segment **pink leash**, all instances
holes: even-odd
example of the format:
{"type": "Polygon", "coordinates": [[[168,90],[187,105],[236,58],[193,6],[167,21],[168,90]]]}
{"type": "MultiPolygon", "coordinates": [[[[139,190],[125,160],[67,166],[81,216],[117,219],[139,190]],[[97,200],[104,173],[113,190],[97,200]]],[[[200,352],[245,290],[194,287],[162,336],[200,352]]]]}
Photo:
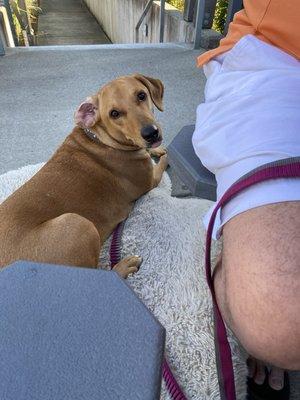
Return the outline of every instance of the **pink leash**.
{"type": "Polygon", "coordinates": [[[228,189],[217,204],[212,214],[208,227],[206,241],[206,254],[205,258],[206,268],[206,277],[211,293],[214,307],[215,325],[215,336],[216,358],[218,371],[221,400],[236,400],[234,376],[231,351],[226,332],[226,328],[217,304],[212,275],[211,270],[211,242],[213,229],[217,211],[231,200],[235,196],[243,190],[257,183],[272,179],[283,178],[300,178],[300,157],[294,157],[266,164],[252,171],[241,178],[228,189]]]}
{"type": "MultiPolygon", "coordinates": [[[[162,368],[162,374],[167,388],[170,395],[173,400],[187,400],[186,396],[185,396],[175,378],[165,358],[164,357],[162,368]]],[[[110,249],[110,257],[111,269],[119,262],[121,258],[121,242],[122,234],[124,226],[124,220],[116,227],[113,233],[110,249]]]]}

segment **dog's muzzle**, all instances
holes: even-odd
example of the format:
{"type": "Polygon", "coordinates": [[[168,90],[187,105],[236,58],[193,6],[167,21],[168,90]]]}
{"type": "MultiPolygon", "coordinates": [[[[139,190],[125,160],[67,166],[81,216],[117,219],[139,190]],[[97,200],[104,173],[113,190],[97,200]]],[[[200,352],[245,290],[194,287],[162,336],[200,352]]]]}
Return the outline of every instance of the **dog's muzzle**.
{"type": "Polygon", "coordinates": [[[147,143],[149,146],[150,147],[155,147],[159,146],[162,140],[162,138],[160,134],[159,129],[156,125],[152,124],[154,125],[148,125],[144,126],[141,130],[141,134],[143,138],[147,143]]]}

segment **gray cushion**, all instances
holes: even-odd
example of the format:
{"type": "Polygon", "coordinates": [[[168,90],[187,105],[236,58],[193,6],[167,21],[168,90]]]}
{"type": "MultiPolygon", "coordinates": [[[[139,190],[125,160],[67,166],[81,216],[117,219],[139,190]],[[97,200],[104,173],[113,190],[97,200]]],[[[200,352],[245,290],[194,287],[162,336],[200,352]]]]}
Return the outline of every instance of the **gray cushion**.
{"type": "Polygon", "coordinates": [[[160,394],[161,372],[165,334],[162,327],[121,278],[115,272],[50,265],[22,261],[5,268],[0,275],[0,398],[4,400],[55,400],[158,399],[160,394]]]}

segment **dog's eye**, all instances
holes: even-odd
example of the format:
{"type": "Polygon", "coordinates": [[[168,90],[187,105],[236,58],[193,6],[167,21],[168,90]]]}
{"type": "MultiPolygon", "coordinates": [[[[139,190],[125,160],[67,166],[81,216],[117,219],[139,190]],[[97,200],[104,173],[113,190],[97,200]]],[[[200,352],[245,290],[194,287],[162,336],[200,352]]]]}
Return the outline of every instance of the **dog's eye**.
{"type": "Polygon", "coordinates": [[[110,111],[110,116],[114,119],[115,119],[119,118],[121,114],[119,114],[121,113],[117,110],[114,109],[110,111]]]}
{"type": "Polygon", "coordinates": [[[142,91],[138,93],[137,96],[138,100],[141,101],[145,101],[147,97],[147,94],[144,92],[142,91]]]}

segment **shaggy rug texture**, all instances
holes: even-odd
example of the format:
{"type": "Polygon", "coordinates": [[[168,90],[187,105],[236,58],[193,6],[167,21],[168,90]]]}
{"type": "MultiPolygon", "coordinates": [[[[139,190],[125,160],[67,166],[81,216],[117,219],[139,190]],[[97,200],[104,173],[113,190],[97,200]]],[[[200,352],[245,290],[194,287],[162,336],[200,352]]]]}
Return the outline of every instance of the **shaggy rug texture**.
{"type": "MultiPolygon", "coordinates": [[[[171,197],[171,183],[166,173],[160,185],[137,201],[133,210],[126,222],[122,238],[122,256],[137,254],[143,257],[143,263],[138,273],[128,279],[128,283],[166,329],[167,337],[165,355],[174,374],[189,400],[220,400],[214,349],[213,319],[211,298],[205,281],[204,264],[205,232],[201,218],[211,205],[209,201],[197,199],[180,199],[171,197]]],[[[37,164],[12,171],[0,176],[0,203],[40,169],[42,164],[37,164]]],[[[246,396],[246,355],[232,334],[228,332],[232,350],[238,400],[244,400],[246,396]]],[[[109,269],[109,238],[103,248],[100,258],[101,267],[109,269]]],[[[170,400],[163,383],[161,400],[170,400]]],[[[214,244],[214,254],[217,255],[218,245],[214,244]]]]}

